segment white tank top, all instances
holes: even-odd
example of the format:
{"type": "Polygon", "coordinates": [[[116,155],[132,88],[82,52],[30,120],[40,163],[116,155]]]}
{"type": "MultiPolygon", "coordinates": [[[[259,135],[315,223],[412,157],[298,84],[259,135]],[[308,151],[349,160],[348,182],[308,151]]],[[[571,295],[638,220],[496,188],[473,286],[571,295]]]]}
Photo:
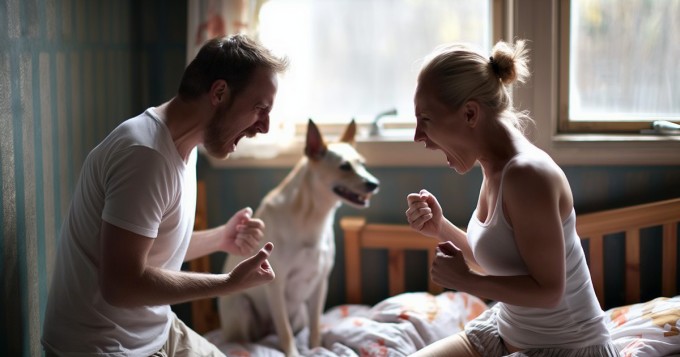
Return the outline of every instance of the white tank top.
{"type": "MultiPolygon", "coordinates": [[[[521,349],[554,347],[555,348],[577,348],[608,343],[611,338],[604,322],[602,310],[595,295],[582,247],[575,228],[576,212],[572,209],[571,215],[562,223],[565,241],[566,275],[566,287],[562,300],[557,307],[548,309],[518,306],[499,302],[498,329],[500,336],[508,343],[521,349]]],[[[479,221],[476,208],[469,222],[467,230],[467,239],[477,263],[490,275],[501,276],[526,275],[528,272],[515,243],[513,230],[506,220],[503,212],[502,197],[503,178],[508,165],[503,170],[496,204],[492,216],[484,223],[479,221]]]]}

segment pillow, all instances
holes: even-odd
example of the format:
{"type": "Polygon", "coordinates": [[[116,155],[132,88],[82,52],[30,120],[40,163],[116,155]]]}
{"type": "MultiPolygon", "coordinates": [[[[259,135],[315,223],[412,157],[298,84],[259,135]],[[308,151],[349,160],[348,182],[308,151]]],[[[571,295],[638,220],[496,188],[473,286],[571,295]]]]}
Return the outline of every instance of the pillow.
{"type": "Polygon", "coordinates": [[[672,298],[661,297],[647,302],[613,308],[605,311],[605,320],[613,341],[623,357],[662,356],[667,356],[680,353],[680,295],[672,298]]]}

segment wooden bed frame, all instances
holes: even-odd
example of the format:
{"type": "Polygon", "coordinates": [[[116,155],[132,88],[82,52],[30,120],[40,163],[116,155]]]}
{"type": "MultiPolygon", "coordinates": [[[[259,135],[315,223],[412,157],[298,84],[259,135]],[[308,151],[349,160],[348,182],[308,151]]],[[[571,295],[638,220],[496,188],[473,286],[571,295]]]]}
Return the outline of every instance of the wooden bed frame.
{"type": "MultiPolygon", "coordinates": [[[[609,234],[618,233],[625,233],[625,299],[627,304],[640,302],[640,229],[662,226],[662,295],[668,297],[677,295],[678,235],[678,222],[680,222],[680,198],[674,199],[580,215],[577,216],[577,230],[581,239],[589,241],[588,260],[595,291],[600,302],[604,306],[605,285],[604,280],[604,237],[609,234]]],[[[343,217],[339,222],[344,234],[346,291],[346,303],[361,303],[362,287],[361,253],[362,249],[385,249],[388,253],[388,284],[390,297],[405,291],[404,277],[405,253],[412,250],[424,250],[428,252],[428,264],[433,260],[436,244],[435,240],[414,231],[406,225],[367,223],[365,218],[357,217],[343,217]]],[[[193,329],[202,334],[220,327],[215,298],[195,301],[191,303],[193,329]]],[[[205,185],[199,181],[198,186],[197,215],[195,229],[207,229],[207,215],[205,185]]],[[[190,262],[190,270],[200,272],[210,272],[210,257],[203,257],[190,262]]],[[[442,288],[432,283],[429,278],[428,291],[435,294],[441,292],[442,288]]]]}
{"type": "MultiPolygon", "coordinates": [[[[678,233],[677,228],[680,221],[680,198],[674,199],[580,215],[576,219],[577,231],[582,240],[589,243],[588,261],[594,288],[600,304],[604,307],[604,267],[605,253],[603,248],[604,238],[607,234],[625,233],[625,304],[640,302],[640,232],[643,228],[662,226],[662,295],[669,297],[677,294],[678,233]]],[[[366,248],[375,249],[386,249],[388,253],[388,280],[389,292],[391,296],[404,291],[404,271],[405,251],[410,250],[428,250],[428,264],[433,260],[437,241],[412,230],[408,225],[382,224],[367,223],[365,219],[360,217],[344,217],[339,221],[344,232],[346,283],[346,303],[360,303],[362,293],[361,250],[366,248]]],[[[442,291],[441,287],[433,284],[430,278],[428,288],[431,293],[437,293],[442,291]]]]}

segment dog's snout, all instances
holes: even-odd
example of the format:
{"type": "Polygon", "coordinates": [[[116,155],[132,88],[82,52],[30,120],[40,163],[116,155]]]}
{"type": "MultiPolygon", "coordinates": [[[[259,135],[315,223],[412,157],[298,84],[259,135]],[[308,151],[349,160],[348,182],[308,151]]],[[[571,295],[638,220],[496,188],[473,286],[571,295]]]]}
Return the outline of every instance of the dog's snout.
{"type": "Polygon", "coordinates": [[[371,181],[366,181],[365,183],[365,187],[366,187],[368,191],[373,191],[378,188],[379,184],[377,182],[371,181]]]}

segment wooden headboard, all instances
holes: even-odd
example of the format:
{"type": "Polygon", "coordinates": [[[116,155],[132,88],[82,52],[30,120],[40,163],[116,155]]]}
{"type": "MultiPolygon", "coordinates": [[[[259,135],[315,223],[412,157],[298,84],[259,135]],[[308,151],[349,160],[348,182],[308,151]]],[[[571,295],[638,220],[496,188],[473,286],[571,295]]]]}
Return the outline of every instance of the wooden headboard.
{"type": "MultiPolygon", "coordinates": [[[[604,246],[604,236],[614,233],[625,233],[625,297],[626,303],[640,302],[640,229],[662,226],[662,294],[669,297],[677,294],[678,236],[678,222],[680,222],[680,198],[658,202],[580,215],[577,216],[577,230],[582,240],[589,242],[588,260],[595,291],[600,302],[604,306],[605,283],[604,266],[605,257],[604,246]]],[[[339,220],[343,231],[345,250],[346,303],[361,303],[362,289],[361,250],[366,249],[385,249],[388,253],[388,282],[390,297],[405,291],[404,277],[405,253],[411,250],[424,250],[428,252],[428,263],[432,262],[437,242],[414,231],[406,225],[368,223],[363,217],[345,217],[339,220]]],[[[191,303],[193,329],[202,334],[218,328],[219,322],[215,299],[196,300],[191,303]]],[[[199,181],[195,229],[207,229],[207,207],[205,185],[199,181]]],[[[210,272],[210,257],[206,256],[189,262],[189,270],[200,272],[210,272]]],[[[428,291],[435,294],[443,290],[428,278],[428,291]]]]}
{"type": "MultiPolygon", "coordinates": [[[[625,233],[625,300],[627,304],[640,301],[640,232],[643,228],[662,226],[662,295],[671,297],[677,293],[678,233],[677,228],[680,221],[680,198],[586,214],[578,215],[576,221],[577,231],[583,241],[588,241],[589,246],[587,258],[596,294],[601,305],[604,306],[605,291],[604,270],[605,253],[603,248],[604,238],[607,234],[625,233]]],[[[430,264],[435,254],[436,240],[414,231],[407,225],[367,223],[363,217],[344,217],[339,221],[344,234],[346,281],[346,303],[361,303],[362,292],[361,251],[365,248],[388,250],[388,288],[391,296],[404,291],[404,271],[405,251],[410,250],[427,250],[430,264]]],[[[428,290],[432,293],[442,292],[440,288],[429,279],[428,290]]]]}

